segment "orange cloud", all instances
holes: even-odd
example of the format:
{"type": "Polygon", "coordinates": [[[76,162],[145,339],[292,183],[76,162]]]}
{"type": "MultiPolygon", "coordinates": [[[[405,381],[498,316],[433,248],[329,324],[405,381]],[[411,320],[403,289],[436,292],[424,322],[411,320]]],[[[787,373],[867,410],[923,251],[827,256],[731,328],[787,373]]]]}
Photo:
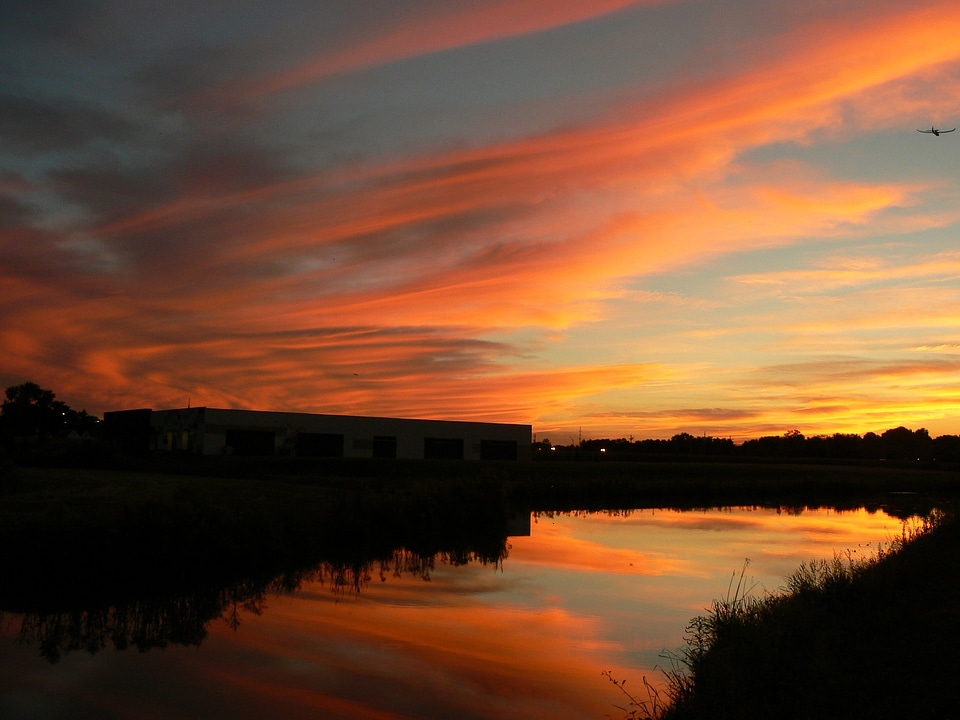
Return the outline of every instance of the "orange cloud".
{"type": "MultiPolygon", "coordinates": [[[[862,256],[853,257],[833,256],[826,258],[818,264],[823,267],[807,270],[789,270],[737,276],[731,278],[734,282],[771,288],[775,292],[797,293],[802,291],[810,295],[835,291],[842,288],[870,287],[881,282],[908,280],[914,282],[923,281],[940,283],[960,276],[960,252],[947,251],[906,263],[895,262],[893,258],[862,256]]],[[[931,312],[938,314],[952,311],[935,303],[929,303],[931,312]]]]}

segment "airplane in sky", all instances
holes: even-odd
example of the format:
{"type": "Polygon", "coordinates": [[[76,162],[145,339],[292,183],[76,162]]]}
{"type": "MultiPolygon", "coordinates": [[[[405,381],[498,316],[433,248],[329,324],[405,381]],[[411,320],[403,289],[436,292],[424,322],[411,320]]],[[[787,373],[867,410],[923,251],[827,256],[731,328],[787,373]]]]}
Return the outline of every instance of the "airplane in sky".
{"type": "Polygon", "coordinates": [[[948,133],[953,132],[957,129],[955,128],[948,130],[940,130],[932,126],[930,130],[917,130],[918,132],[930,134],[935,134],[933,135],[938,136],[944,133],[948,133]]]}

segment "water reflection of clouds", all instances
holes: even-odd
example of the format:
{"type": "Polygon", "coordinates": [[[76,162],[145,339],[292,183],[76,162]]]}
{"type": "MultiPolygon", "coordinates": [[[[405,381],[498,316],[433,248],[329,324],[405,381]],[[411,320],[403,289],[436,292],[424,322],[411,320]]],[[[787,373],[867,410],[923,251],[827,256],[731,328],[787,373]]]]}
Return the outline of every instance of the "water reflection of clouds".
{"type": "Polygon", "coordinates": [[[439,558],[424,566],[429,572],[387,571],[381,580],[378,564],[364,571],[361,588],[337,591],[328,579],[307,581],[296,595],[267,595],[262,614],[244,613],[238,630],[223,620],[212,622],[201,648],[171,646],[162,652],[68,653],[54,671],[31,663],[35,648],[0,652],[0,717],[66,716],[73,705],[100,717],[221,717],[430,718],[580,718],[608,716],[617,698],[599,672],[610,667],[639,686],[641,674],[657,679],[662,651],[680,647],[685,624],[725,593],[748,556],[747,583],[758,592],[776,589],[799,563],[852,548],[870,547],[898,533],[900,522],[881,513],[812,511],[797,515],[756,509],[694,512],[649,511],[613,516],[603,514],[539,517],[529,537],[514,537],[503,563],[456,565],[439,558]],[[14,697],[13,686],[29,688],[14,697]]]}
{"type": "Polygon", "coordinates": [[[571,525],[540,522],[530,537],[515,540],[509,559],[511,562],[560,567],[579,572],[657,575],[672,574],[680,571],[685,564],[681,559],[668,557],[662,553],[642,551],[634,548],[622,548],[575,536],[571,525]]]}
{"type": "MultiPolygon", "coordinates": [[[[855,543],[865,532],[887,534],[899,531],[900,522],[881,512],[873,512],[863,509],[850,510],[814,509],[787,511],[753,507],[687,511],[667,510],[639,511],[627,514],[592,513],[581,517],[583,528],[578,531],[580,535],[594,538],[602,536],[602,543],[618,542],[621,538],[630,538],[629,542],[635,542],[637,537],[649,533],[676,530],[696,530],[709,532],[744,533],[755,539],[757,533],[762,532],[764,537],[787,537],[794,546],[804,541],[812,544],[850,541],[855,543]]],[[[682,534],[687,542],[698,542],[696,535],[682,534]]]]}
{"type": "MultiPolygon", "coordinates": [[[[492,603],[479,599],[466,605],[463,598],[426,604],[393,604],[378,586],[366,597],[343,603],[317,602],[327,590],[321,587],[276,605],[244,633],[233,633],[222,627],[212,633],[214,641],[231,655],[231,667],[240,659],[242,666],[259,668],[257,676],[274,687],[283,686],[283,694],[301,695],[306,706],[319,704],[327,712],[350,703],[350,717],[470,717],[475,710],[478,717],[540,717],[544,707],[557,703],[557,717],[589,717],[605,711],[604,690],[596,676],[611,648],[599,633],[597,618],[579,617],[563,609],[492,603]],[[296,674],[288,672],[292,661],[302,670],[296,674]],[[395,714],[402,707],[407,715],[395,714]]],[[[252,692],[244,672],[232,680],[237,693],[252,692]]],[[[450,585],[441,582],[429,588],[428,595],[445,595],[450,585]]]]}

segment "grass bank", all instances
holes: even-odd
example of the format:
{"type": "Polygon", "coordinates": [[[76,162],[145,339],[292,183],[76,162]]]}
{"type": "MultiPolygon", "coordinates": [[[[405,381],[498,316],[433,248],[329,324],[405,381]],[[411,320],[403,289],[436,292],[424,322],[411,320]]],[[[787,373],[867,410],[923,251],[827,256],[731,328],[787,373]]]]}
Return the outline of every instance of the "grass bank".
{"type": "Polygon", "coordinates": [[[276,482],[339,492],[374,494],[423,493],[456,482],[480,483],[504,488],[515,507],[554,510],[624,507],[706,507],[759,504],[796,505],[885,502],[892,493],[931,496],[955,495],[960,489],[960,469],[952,466],[906,462],[802,462],[734,461],[693,457],[665,459],[654,457],[631,461],[585,459],[578,461],[484,462],[285,457],[204,457],[172,453],[132,456],[115,455],[98,446],[75,448],[71,454],[34,455],[23,459],[18,467],[5,467],[0,455],[0,493],[20,475],[32,483],[41,473],[55,468],[159,476],[182,476],[216,479],[276,482]],[[15,479],[6,483],[4,474],[15,479]]]}
{"type": "Polygon", "coordinates": [[[734,583],[725,599],[715,601],[711,612],[690,622],[687,648],[672,659],[667,692],[636,700],[627,717],[674,720],[738,718],[819,719],[956,718],[956,687],[960,641],[960,523],[952,516],[934,516],[932,522],[905,534],[872,559],[855,563],[844,557],[804,565],[788,579],[782,593],[757,597],[741,584],[734,583]]]}
{"type": "Polygon", "coordinates": [[[204,584],[268,579],[273,575],[323,562],[360,565],[390,556],[399,547],[427,556],[443,551],[495,560],[504,552],[507,516],[504,494],[498,485],[466,479],[440,484],[422,481],[391,482],[381,479],[250,476],[240,477],[120,470],[45,468],[18,468],[0,491],[0,546],[7,548],[0,583],[0,607],[10,610],[86,606],[204,584]]]}

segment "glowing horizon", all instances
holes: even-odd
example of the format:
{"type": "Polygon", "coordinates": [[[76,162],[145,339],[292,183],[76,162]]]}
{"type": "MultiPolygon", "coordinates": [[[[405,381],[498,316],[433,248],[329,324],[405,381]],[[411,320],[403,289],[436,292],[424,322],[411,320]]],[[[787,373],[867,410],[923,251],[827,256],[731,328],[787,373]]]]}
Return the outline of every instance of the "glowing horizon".
{"type": "Polygon", "coordinates": [[[78,410],[196,406],[525,423],[540,437],[667,437],[683,432],[741,439],[798,430],[808,435],[926,427],[933,436],[960,433],[960,280],[958,168],[960,133],[937,137],[915,130],[960,124],[960,8],[949,2],[855,2],[827,10],[796,2],[718,7],[708,2],[475,0],[448,7],[406,0],[388,9],[363,1],[263,13],[241,1],[231,13],[175,4],[158,5],[149,22],[123,5],[77,6],[61,17],[16,2],[0,32],[5,77],[0,80],[0,339],[3,387],[34,380],[78,410]]]}

